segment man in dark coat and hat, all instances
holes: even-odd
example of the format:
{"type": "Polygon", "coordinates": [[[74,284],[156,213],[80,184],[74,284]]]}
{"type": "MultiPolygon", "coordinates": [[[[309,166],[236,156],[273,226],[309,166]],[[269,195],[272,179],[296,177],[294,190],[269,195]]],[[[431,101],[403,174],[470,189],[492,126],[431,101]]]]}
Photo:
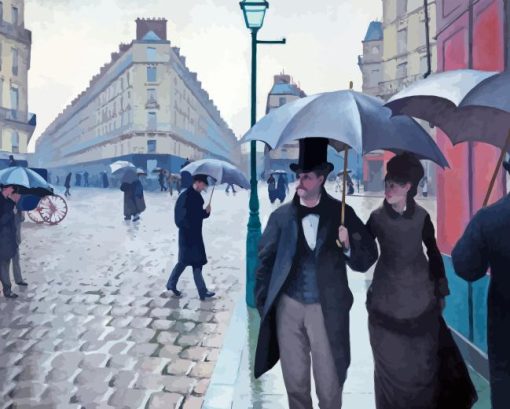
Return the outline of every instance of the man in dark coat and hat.
{"type": "MultiPolygon", "coordinates": [[[[492,409],[506,409],[510,407],[510,270],[510,195],[506,195],[496,203],[480,210],[476,213],[452,251],[452,260],[456,274],[468,281],[475,281],[484,277],[490,267],[490,280],[487,304],[488,304],[488,352],[490,375],[492,409]]],[[[510,162],[504,162],[503,166],[510,174],[510,162]]]]}
{"type": "Polygon", "coordinates": [[[308,138],[300,141],[299,163],[291,165],[291,170],[297,174],[296,194],[291,202],[281,206],[271,214],[259,244],[259,265],[257,269],[255,290],[257,307],[261,317],[261,323],[255,359],[255,377],[261,376],[280,360],[290,409],[312,409],[310,370],[312,360],[317,394],[321,409],[337,409],[341,407],[343,386],[350,361],[349,322],[349,311],[353,302],[353,296],[348,286],[346,266],[358,271],[366,271],[377,260],[377,247],[374,239],[350,206],[345,206],[345,223],[341,226],[341,202],[329,196],[324,187],[327,175],[332,171],[333,165],[327,161],[327,150],[328,140],[324,138],[308,138]]]}
{"type": "Polygon", "coordinates": [[[13,185],[0,186],[0,281],[2,284],[4,296],[8,298],[16,298],[17,296],[11,289],[11,284],[9,270],[11,260],[14,258],[18,249],[18,244],[16,236],[16,225],[14,208],[20,197],[13,185]]]}
{"type": "Polygon", "coordinates": [[[210,216],[211,208],[209,204],[204,210],[204,201],[200,193],[206,189],[208,185],[207,175],[198,174],[193,176],[193,182],[192,186],[184,190],[178,197],[175,207],[175,222],[179,230],[179,249],[178,262],[174,268],[169,278],[167,285],[167,289],[172,291],[177,296],[181,296],[181,292],[177,290],[177,284],[180,276],[187,266],[192,266],[194,279],[201,300],[215,295],[215,292],[208,291],[202,275],[202,268],[207,262],[207,258],[202,233],[203,220],[210,216]]]}

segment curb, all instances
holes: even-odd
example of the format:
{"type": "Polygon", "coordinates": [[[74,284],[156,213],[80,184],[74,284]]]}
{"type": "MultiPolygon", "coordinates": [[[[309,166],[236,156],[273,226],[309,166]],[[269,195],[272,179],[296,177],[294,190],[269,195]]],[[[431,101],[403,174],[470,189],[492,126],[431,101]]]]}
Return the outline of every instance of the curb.
{"type": "Polygon", "coordinates": [[[240,297],[233,312],[228,329],[224,337],[222,348],[216,364],[202,405],[202,409],[227,409],[232,407],[234,399],[234,394],[240,368],[243,350],[246,343],[247,325],[247,321],[248,317],[244,297],[240,297]]]}

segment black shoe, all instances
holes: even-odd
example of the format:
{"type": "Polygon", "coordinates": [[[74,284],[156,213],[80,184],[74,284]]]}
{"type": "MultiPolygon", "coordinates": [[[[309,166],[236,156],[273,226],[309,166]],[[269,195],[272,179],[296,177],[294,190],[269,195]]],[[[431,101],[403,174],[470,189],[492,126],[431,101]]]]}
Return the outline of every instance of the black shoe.
{"type": "Polygon", "coordinates": [[[130,221],[131,220],[131,216],[127,217],[124,217],[125,222],[126,221],[130,221]]]}
{"type": "Polygon", "coordinates": [[[10,293],[4,293],[4,296],[7,298],[17,298],[18,296],[18,295],[12,292],[8,292],[10,293]]]}
{"type": "Polygon", "coordinates": [[[29,284],[24,281],[19,281],[21,282],[17,282],[15,283],[19,286],[29,286],[27,285],[29,284]]]}
{"type": "Polygon", "coordinates": [[[173,292],[173,293],[176,297],[180,297],[182,294],[183,293],[175,288],[167,288],[168,290],[173,292]]]}
{"type": "Polygon", "coordinates": [[[204,298],[209,298],[215,296],[215,292],[207,291],[202,295],[200,296],[200,300],[203,301],[206,299],[204,298]]]}
{"type": "Polygon", "coordinates": [[[140,216],[137,216],[133,218],[132,221],[135,222],[139,220],[140,220],[140,216]]]}

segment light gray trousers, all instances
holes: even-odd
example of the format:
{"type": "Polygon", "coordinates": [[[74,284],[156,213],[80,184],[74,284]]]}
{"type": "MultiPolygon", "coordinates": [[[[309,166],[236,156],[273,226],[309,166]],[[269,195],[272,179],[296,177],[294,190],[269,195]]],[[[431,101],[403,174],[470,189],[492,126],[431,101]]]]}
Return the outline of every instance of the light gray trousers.
{"type": "Polygon", "coordinates": [[[320,304],[303,304],[282,293],[276,309],[277,331],[281,366],[289,402],[289,409],[313,409],[311,394],[311,365],[313,369],[315,385],[320,409],[340,409],[342,404],[342,387],[339,383],[334,361],[326,331],[323,314],[320,304]]]}

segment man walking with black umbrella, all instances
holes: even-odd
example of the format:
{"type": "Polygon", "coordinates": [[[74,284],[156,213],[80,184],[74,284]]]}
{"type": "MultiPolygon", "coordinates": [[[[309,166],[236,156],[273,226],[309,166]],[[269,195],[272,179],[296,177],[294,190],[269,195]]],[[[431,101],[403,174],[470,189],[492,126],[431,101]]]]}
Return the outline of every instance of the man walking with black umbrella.
{"type": "Polygon", "coordinates": [[[201,300],[215,296],[214,292],[208,291],[202,275],[202,268],[207,262],[207,258],[202,233],[203,220],[209,217],[211,212],[211,208],[209,204],[204,210],[204,201],[200,193],[206,189],[208,185],[207,176],[202,174],[193,175],[193,182],[192,186],[186,189],[180,194],[175,206],[175,222],[179,230],[179,249],[178,262],[175,266],[170,276],[166,288],[170,290],[177,296],[181,296],[181,292],[177,288],[178,281],[182,273],[187,266],[192,266],[194,279],[201,300]]]}
{"type": "Polygon", "coordinates": [[[333,165],[327,161],[328,140],[324,138],[308,138],[300,141],[299,163],[291,165],[291,170],[297,174],[297,185],[296,194],[291,202],[280,207],[271,214],[259,244],[259,264],[256,274],[256,302],[261,318],[261,323],[255,361],[255,376],[260,377],[280,360],[290,409],[312,409],[310,370],[313,361],[313,372],[321,409],[340,409],[342,400],[342,390],[350,360],[349,329],[349,312],[354,299],[347,282],[346,265],[357,271],[366,271],[377,260],[377,249],[375,241],[351,207],[345,207],[345,224],[341,225],[341,203],[328,195],[324,187],[327,176],[333,169],[333,165]]]}

